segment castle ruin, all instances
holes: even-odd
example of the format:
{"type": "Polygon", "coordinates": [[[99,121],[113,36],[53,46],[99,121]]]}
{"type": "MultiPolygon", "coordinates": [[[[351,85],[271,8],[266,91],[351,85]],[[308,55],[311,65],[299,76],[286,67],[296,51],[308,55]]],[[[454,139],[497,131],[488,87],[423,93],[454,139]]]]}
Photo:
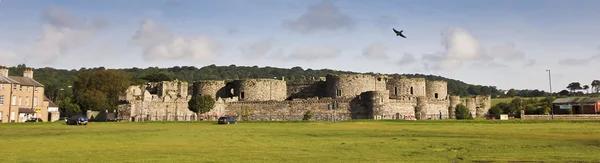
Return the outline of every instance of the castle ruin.
{"type": "Polygon", "coordinates": [[[119,107],[121,119],[130,120],[191,120],[195,119],[195,114],[187,109],[187,102],[195,95],[209,95],[216,100],[215,107],[209,112],[203,115],[202,118],[216,117],[226,115],[235,116],[244,120],[301,120],[306,118],[305,114],[310,112],[314,115],[311,119],[320,120],[335,119],[339,120],[358,119],[429,119],[438,119],[441,111],[443,118],[453,118],[454,107],[460,103],[468,107],[474,117],[481,117],[485,116],[490,107],[490,96],[476,96],[462,100],[459,96],[449,95],[446,81],[429,81],[423,78],[390,77],[386,75],[347,74],[330,75],[318,80],[285,81],[284,79],[254,79],[232,80],[210,80],[196,81],[190,86],[185,81],[166,81],[158,83],[152,83],[142,86],[131,86],[121,98],[122,103],[119,107]]]}

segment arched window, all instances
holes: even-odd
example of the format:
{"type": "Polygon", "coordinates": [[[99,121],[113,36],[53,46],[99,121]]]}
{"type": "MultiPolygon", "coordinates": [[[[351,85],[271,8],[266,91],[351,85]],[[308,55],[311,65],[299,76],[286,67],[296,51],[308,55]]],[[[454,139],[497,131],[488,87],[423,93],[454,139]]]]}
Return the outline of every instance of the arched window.
{"type": "Polygon", "coordinates": [[[438,93],[436,93],[434,95],[436,100],[437,98],[438,100],[438,93]]]}

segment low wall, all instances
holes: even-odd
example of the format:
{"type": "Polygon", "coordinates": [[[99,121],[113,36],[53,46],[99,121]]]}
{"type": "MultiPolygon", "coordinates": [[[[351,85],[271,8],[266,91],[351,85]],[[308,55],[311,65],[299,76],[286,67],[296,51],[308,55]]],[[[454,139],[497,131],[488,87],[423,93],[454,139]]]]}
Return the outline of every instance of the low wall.
{"type": "MultiPolygon", "coordinates": [[[[600,120],[600,114],[575,114],[571,115],[554,115],[554,119],[557,120],[600,120]]],[[[552,119],[552,115],[521,115],[521,119],[524,120],[550,120],[552,119]]]]}

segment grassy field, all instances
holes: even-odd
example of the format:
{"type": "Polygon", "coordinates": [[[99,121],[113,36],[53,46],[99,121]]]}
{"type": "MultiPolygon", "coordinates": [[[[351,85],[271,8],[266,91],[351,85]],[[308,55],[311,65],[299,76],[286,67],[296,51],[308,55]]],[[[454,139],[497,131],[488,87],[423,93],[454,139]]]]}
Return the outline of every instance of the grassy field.
{"type": "Polygon", "coordinates": [[[514,161],[553,162],[600,162],[600,157],[597,153],[600,148],[600,121],[579,121],[575,122],[557,121],[465,121],[445,120],[443,121],[364,121],[350,122],[276,123],[261,122],[243,123],[232,125],[219,125],[204,122],[192,123],[91,123],[86,126],[68,126],[61,123],[29,124],[0,124],[0,144],[2,156],[1,162],[220,162],[395,162],[479,162],[483,161],[508,162],[514,161]]]}

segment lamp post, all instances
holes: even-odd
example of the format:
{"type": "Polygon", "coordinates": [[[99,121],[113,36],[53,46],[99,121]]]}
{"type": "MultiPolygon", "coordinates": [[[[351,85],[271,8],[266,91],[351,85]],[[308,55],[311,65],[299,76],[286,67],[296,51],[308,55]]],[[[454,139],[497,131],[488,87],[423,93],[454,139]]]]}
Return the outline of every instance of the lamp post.
{"type": "MultiPolygon", "coordinates": [[[[550,69],[545,70],[548,72],[549,80],[549,86],[550,96],[551,98],[553,94],[552,90],[551,79],[551,73],[550,69]]],[[[554,119],[554,111],[553,111],[554,109],[551,103],[551,111],[552,119],[554,119]]]]}

